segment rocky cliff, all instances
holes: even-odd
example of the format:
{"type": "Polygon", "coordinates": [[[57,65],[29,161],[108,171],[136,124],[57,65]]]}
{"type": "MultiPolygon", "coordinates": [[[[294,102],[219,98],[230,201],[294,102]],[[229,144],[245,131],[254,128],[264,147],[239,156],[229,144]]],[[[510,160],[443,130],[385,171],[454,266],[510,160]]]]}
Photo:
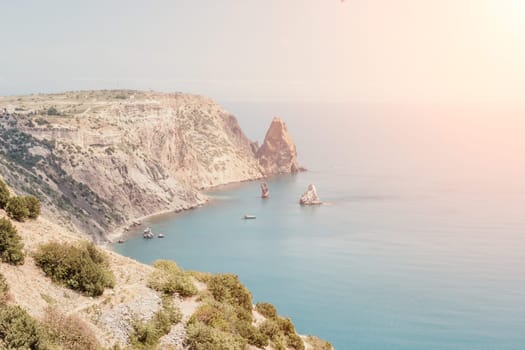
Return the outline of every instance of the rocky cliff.
{"type": "Polygon", "coordinates": [[[291,173],[295,173],[299,171],[299,166],[297,160],[297,154],[296,147],[291,137],[288,132],[286,125],[280,118],[275,117],[272,122],[262,145],[257,152],[257,157],[262,173],[266,175],[282,174],[291,173]]]}
{"type": "Polygon", "coordinates": [[[70,92],[61,94],[0,97],[0,173],[19,192],[35,195],[43,200],[46,215],[102,239],[109,232],[135,218],[164,211],[179,211],[202,204],[206,199],[200,190],[223,184],[255,179],[280,173],[292,173],[298,170],[295,146],[286,129],[286,125],[278,118],[273,120],[263,145],[259,148],[245,136],[234,117],[209,98],[181,93],[163,93],[120,90],[116,91],[90,91],[70,92]]]}

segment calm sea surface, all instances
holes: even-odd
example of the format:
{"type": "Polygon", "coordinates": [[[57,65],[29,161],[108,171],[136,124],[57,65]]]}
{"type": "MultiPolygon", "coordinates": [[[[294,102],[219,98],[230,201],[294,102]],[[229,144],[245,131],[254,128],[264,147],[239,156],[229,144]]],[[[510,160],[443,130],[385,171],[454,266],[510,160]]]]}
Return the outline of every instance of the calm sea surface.
{"type": "Polygon", "coordinates": [[[255,301],[269,301],[276,305],[280,314],[290,316],[300,333],[317,335],[332,342],[337,349],[455,349],[498,350],[525,349],[525,139],[525,115],[519,111],[485,108],[473,109],[431,106],[427,107],[315,105],[226,103],[227,109],[236,115],[249,138],[261,140],[272,116],[278,114],[285,119],[298,147],[300,162],[311,170],[296,176],[277,177],[268,181],[271,199],[261,200],[258,182],[229,186],[209,193],[213,200],[205,207],[179,214],[156,217],[147,222],[155,231],[167,234],[165,239],[143,240],[140,235],[114,247],[116,251],[146,263],[159,259],[173,259],[185,269],[236,273],[252,292],[255,301]],[[296,203],[310,182],[315,184],[322,199],[329,204],[318,207],[301,207],[296,203]],[[256,214],[257,220],[240,220],[244,214],[256,214]]]}

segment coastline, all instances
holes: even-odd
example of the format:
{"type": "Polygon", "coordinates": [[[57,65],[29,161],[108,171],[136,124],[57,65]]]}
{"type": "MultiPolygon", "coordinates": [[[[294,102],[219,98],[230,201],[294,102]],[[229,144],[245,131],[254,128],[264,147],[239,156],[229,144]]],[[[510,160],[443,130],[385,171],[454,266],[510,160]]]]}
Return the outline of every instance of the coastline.
{"type": "Polygon", "coordinates": [[[185,211],[192,210],[196,208],[201,207],[210,201],[210,199],[207,195],[203,201],[193,205],[190,205],[181,209],[180,208],[174,209],[168,209],[157,212],[139,217],[131,219],[125,223],[116,227],[107,235],[107,238],[103,245],[110,245],[115,243],[119,240],[123,238],[128,236],[129,230],[134,227],[139,227],[143,225],[143,221],[151,218],[157,216],[168,214],[174,214],[179,213],[185,211]]]}
{"type": "Polygon", "coordinates": [[[150,219],[154,217],[169,214],[175,214],[201,207],[213,201],[213,196],[205,192],[217,191],[222,190],[228,187],[240,185],[257,181],[266,181],[270,179],[282,176],[294,176],[302,172],[308,171],[305,168],[301,167],[301,171],[295,174],[291,173],[287,174],[277,174],[269,176],[263,176],[251,179],[230,182],[199,189],[204,198],[202,202],[182,208],[162,210],[154,213],[131,219],[125,223],[116,227],[107,236],[107,238],[103,245],[109,246],[118,242],[118,240],[123,239],[131,235],[129,233],[133,227],[139,227],[143,226],[143,221],[150,219]],[[139,225],[132,225],[138,221],[139,225]]]}
{"type": "Polygon", "coordinates": [[[106,236],[106,241],[102,244],[108,246],[117,243],[118,240],[129,237],[129,231],[134,227],[138,227],[143,226],[143,221],[150,219],[157,216],[169,214],[175,214],[201,207],[213,200],[213,197],[205,193],[206,192],[218,190],[222,189],[227,186],[233,186],[263,180],[270,177],[260,177],[256,178],[230,182],[199,189],[199,190],[204,198],[204,200],[195,204],[180,208],[166,209],[139,217],[133,218],[123,224],[116,227],[106,236]],[[138,223],[138,225],[134,225],[134,223],[138,223]]]}

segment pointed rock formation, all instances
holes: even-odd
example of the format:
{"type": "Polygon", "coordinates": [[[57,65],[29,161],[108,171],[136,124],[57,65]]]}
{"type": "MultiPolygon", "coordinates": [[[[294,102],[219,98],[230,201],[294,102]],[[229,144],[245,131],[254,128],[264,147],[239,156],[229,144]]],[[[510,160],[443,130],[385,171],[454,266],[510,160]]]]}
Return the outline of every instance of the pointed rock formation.
{"type": "Polygon", "coordinates": [[[262,145],[257,152],[256,156],[258,160],[261,171],[265,176],[280,174],[295,173],[299,171],[300,169],[297,162],[297,156],[296,147],[291,137],[288,133],[286,125],[280,118],[275,117],[272,122],[262,145]]]}
{"type": "Polygon", "coordinates": [[[261,198],[265,199],[270,197],[269,190],[266,183],[264,182],[262,183],[261,184],[261,192],[262,190],[261,198]]]}
{"type": "Polygon", "coordinates": [[[311,184],[308,187],[307,191],[301,196],[299,203],[302,205],[318,205],[322,204],[322,203],[316,191],[315,185],[311,184]]]}

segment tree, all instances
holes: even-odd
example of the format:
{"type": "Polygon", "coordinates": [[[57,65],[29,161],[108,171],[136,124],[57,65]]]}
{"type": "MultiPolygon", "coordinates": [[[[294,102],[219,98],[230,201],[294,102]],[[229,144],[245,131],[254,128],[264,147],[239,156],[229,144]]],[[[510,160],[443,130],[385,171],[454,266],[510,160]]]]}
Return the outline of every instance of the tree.
{"type": "Polygon", "coordinates": [[[59,113],[57,109],[53,106],[51,107],[47,110],[47,115],[54,116],[59,115],[59,113]]]}
{"type": "Polygon", "coordinates": [[[8,201],[5,209],[9,217],[17,221],[22,222],[29,216],[29,211],[26,204],[24,197],[11,197],[8,201]]]}
{"type": "Polygon", "coordinates": [[[29,213],[28,217],[32,219],[35,219],[40,215],[41,211],[41,205],[39,199],[33,196],[27,196],[23,198],[25,199],[24,200],[29,213]]]}
{"type": "Polygon", "coordinates": [[[19,235],[16,229],[10,220],[5,218],[0,218],[0,261],[8,263],[14,265],[21,265],[24,263],[23,244],[19,235]]]}
{"type": "Polygon", "coordinates": [[[10,196],[9,190],[8,190],[7,186],[4,181],[0,180],[0,209],[4,209],[6,206],[10,196]]]}

